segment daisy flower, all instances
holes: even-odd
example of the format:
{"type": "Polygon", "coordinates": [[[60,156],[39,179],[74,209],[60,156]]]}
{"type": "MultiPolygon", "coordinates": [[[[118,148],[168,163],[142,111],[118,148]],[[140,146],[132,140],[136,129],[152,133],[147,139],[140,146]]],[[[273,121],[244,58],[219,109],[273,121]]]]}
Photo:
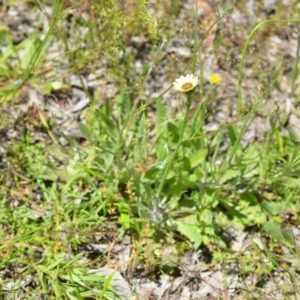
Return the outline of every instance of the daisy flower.
{"type": "Polygon", "coordinates": [[[194,89],[198,83],[198,76],[196,76],[192,74],[188,74],[184,76],[181,76],[173,82],[174,88],[182,93],[188,93],[194,90],[194,89]]]}

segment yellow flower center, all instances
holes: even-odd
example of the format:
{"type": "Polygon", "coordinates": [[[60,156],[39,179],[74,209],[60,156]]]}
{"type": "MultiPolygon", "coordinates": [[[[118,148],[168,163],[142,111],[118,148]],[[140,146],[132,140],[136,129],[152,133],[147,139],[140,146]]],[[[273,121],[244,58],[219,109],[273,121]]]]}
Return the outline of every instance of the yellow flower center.
{"type": "Polygon", "coordinates": [[[185,83],[181,86],[181,88],[182,90],[187,91],[191,89],[192,87],[193,89],[193,84],[189,82],[185,83]]]}

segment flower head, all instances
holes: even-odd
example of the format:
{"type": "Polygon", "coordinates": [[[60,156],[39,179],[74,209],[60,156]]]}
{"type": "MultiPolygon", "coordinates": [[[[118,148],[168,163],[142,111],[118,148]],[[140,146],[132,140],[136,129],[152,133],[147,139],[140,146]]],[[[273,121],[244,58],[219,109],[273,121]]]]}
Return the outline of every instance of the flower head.
{"type": "Polygon", "coordinates": [[[196,76],[192,74],[188,74],[184,76],[181,76],[173,82],[174,88],[182,93],[188,93],[194,90],[194,89],[198,83],[198,76],[196,76]]]}
{"type": "Polygon", "coordinates": [[[216,85],[220,83],[221,79],[221,77],[217,74],[213,74],[209,77],[211,84],[215,84],[216,85]]]}

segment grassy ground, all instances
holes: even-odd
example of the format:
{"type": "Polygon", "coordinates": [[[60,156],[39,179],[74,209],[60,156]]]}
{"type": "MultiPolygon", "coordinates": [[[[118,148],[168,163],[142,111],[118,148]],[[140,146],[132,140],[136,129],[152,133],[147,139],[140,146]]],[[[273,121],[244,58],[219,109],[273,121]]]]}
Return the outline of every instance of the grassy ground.
{"type": "Polygon", "coordinates": [[[1,299],[119,299],[111,277],[99,271],[104,265],[118,271],[130,282],[134,278],[154,278],[164,274],[176,277],[180,269],[181,258],[189,251],[201,250],[210,269],[220,268],[225,275],[230,264],[236,264],[239,277],[244,284],[230,296],[225,283],[221,299],[245,299],[266,297],[274,292],[281,299],[299,299],[299,238],[296,230],[299,225],[299,183],[300,166],[299,135],[291,124],[298,116],[299,37],[296,1],[291,1],[289,10],[282,4],[276,4],[274,14],[269,16],[264,12],[263,1],[257,1],[256,16],[244,10],[249,1],[220,5],[216,0],[210,24],[195,16],[195,7],[185,7],[181,1],[81,1],[42,1],[25,1],[19,8],[16,1],[2,1],[1,12],[0,100],[1,104],[1,172],[0,249],[1,299]],[[67,115],[67,105],[74,97],[74,77],[89,106],[79,114],[72,112],[80,132],[76,137],[64,134],[57,114],[67,115]],[[173,80],[186,73],[199,75],[200,82],[193,93],[186,96],[172,89],[173,80]],[[249,20],[248,26],[234,27],[228,20],[238,12],[249,20]],[[287,51],[279,46],[268,56],[273,48],[270,44],[274,36],[279,36],[292,48],[287,51]],[[247,136],[254,124],[260,124],[263,119],[267,127],[251,139],[247,136]],[[248,234],[247,240],[241,240],[239,250],[232,248],[235,232],[248,234]],[[27,25],[16,28],[11,24],[16,11],[20,22],[27,17],[27,25]],[[277,283],[278,272],[289,275],[288,281],[277,283]],[[37,105],[31,99],[33,90],[45,105],[37,105]],[[167,46],[176,36],[179,40],[172,51],[167,46]],[[178,53],[182,46],[191,51],[191,56],[178,53]],[[50,110],[47,100],[59,109],[56,115],[50,110]],[[124,259],[117,249],[125,249],[130,252],[124,259]],[[273,281],[274,287],[270,290],[264,285],[273,281]],[[207,126],[213,123],[219,125],[210,131],[207,126]],[[211,67],[204,64],[212,57],[211,67]],[[282,106],[289,99],[290,107],[282,106]],[[228,111],[228,119],[224,118],[224,111],[228,111]]]}

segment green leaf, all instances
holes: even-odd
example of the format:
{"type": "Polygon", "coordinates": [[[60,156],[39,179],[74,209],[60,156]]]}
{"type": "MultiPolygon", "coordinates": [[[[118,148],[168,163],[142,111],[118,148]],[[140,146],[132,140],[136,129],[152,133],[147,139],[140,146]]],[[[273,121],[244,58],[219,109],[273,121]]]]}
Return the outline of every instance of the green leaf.
{"type": "Polygon", "coordinates": [[[130,98],[128,94],[126,91],[122,91],[121,93],[116,96],[115,101],[117,105],[118,115],[119,115],[123,118],[131,112],[131,109],[132,107],[130,98]]]}
{"type": "Polygon", "coordinates": [[[228,132],[230,140],[231,140],[231,144],[234,145],[235,145],[236,142],[238,138],[238,133],[236,127],[232,124],[228,124],[227,127],[228,132]]]}
{"type": "Polygon", "coordinates": [[[105,124],[108,129],[113,130],[117,127],[116,126],[112,120],[106,115],[102,112],[98,110],[97,113],[97,114],[102,120],[105,124]]]}
{"type": "Polygon", "coordinates": [[[263,224],[262,229],[265,233],[275,240],[276,240],[281,243],[292,245],[293,245],[294,241],[292,236],[278,225],[274,223],[270,222],[265,222],[267,223],[263,224]]]}
{"type": "Polygon", "coordinates": [[[76,144],[76,140],[73,138],[65,134],[64,132],[60,131],[60,135],[68,142],[68,144],[74,147],[76,144]]]}
{"type": "Polygon", "coordinates": [[[161,100],[162,99],[157,99],[156,104],[156,108],[157,118],[159,125],[160,125],[166,121],[167,111],[164,105],[161,100]]]}
{"type": "MultiPolygon", "coordinates": [[[[34,35],[30,36],[24,40],[22,42],[19,46],[18,44],[18,48],[23,48],[24,52],[22,53],[22,57],[20,57],[21,61],[21,68],[24,69],[28,68],[32,62],[34,57],[37,55],[38,49],[39,48],[41,44],[40,37],[37,35],[34,35]]],[[[41,58],[41,55],[38,57],[41,58]]]]}
{"type": "Polygon", "coordinates": [[[58,173],[56,169],[52,170],[49,166],[45,165],[31,164],[29,167],[28,172],[34,176],[36,178],[44,179],[47,180],[54,181],[58,180],[58,173]]]}
{"type": "Polygon", "coordinates": [[[176,230],[188,238],[191,243],[193,243],[194,247],[197,248],[199,247],[203,240],[201,233],[201,232],[198,225],[171,219],[170,218],[167,222],[168,226],[174,230],[176,230]]]}
{"type": "Polygon", "coordinates": [[[3,33],[8,33],[10,31],[9,27],[4,25],[0,25],[0,32],[3,33]]]}
{"type": "Polygon", "coordinates": [[[241,174],[241,170],[239,169],[228,169],[223,175],[220,180],[220,184],[222,184],[232,179],[240,176],[241,174]]]}
{"type": "Polygon", "coordinates": [[[131,220],[128,214],[129,213],[121,213],[119,219],[119,223],[123,225],[126,229],[130,229],[130,222],[131,220]]]}
{"type": "Polygon", "coordinates": [[[85,167],[87,166],[83,166],[83,169],[88,173],[96,178],[100,180],[105,181],[105,177],[101,174],[100,175],[99,170],[96,170],[96,171],[91,168],[85,167]]]}
{"type": "Polygon", "coordinates": [[[154,147],[155,147],[155,152],[157,156],[156,162],[159,163],[164,162],[166,160],[167,152],[166,147],[164,145],[156,143],[154,147]]]}
{"type": "Polygon", "coordinates": [[[255,161],[259,158],[258,147],[259,146],[257,142],[254,142],[254,143],[248,146],[245,150],[242,157],[242,162],[245,163],[249,163],[251,161],[255,161]]]}
{"type": "Polygon", "coordinates": [[[227,199],[224,200],[220,199],[219,201],[221,205],[225,207],[225,208],[232,217],[235,217],[239,219],[247,219],[247,215],[243,214],[240,210],[238,210],[234,207],[233,206],[228,204],[227,201],[227,199]]]}
{"type": "Polygon", "coordinates": [[[97,112],[97,116],[102,120],[105,125],[106,128],[112,137],[116,138],[117,137],[116,130],[116,126],[112,120],[106,115],[100,111],[98,110],[97,112]]]}
{"type": "Polygon", "coordinates": [[[189,158],[191,168],[195,168],[196,167],[204,161],[206,157],[207,153],[207,149],[202,149],[192,154],[189,158]]]}
{"type": "Polygon", "coordinates": [[[273,216],[278,214],[280,212],[284,211],[286,209],[286,205],[282,203],[277,202],[273,202],[263,201],[261,205],[263,209],[273,216]]]}
{"type": "Polygon", "coordinates": [[[105,295],[107,291],[110,287],[110,285],[112,281],[115,274],[113,271],[106,279],[106,280],[102,288],[101,294],[100,295],[98,299],[99,300],[105,299],[105,295]]]}
{"type": "Polygon", "coordinates": [[[168,127],[168,133],[171,138],[171,141],[175,143],[177,143],[179,140],[179,131],[177,126],[171,122],[168,122],[167,129],[168,127]]]}
{"type": "Polygon", "coordinates": [[[63,82],[61,81],[52,81],[51,84],[52,90],[56,91],[62,88],[63,86],[63,82]]]}
{"type": "Polygon", "coordinates": [[[189,239],[193,244],[195,248],[198,248],[202,242],[202,237],[199,229],[198,226],[191,224],[185,223],[178,221],[177,224],[178,227],[178,231],[189,239]]]}
{"type": "Polygon", "coordinates": [[[285,177],[281,180],[285,183],[283,184],[291,188],[299,188],[300,186],[300,178],[286,177],[285,177]]]}
{"type": "Polygon", "coordinates": [[[80,130],[84,137],[85,138],[89,141],[91,142],[92,140],[92,134],[88,127],[84,124],[83,123],[79,123],[78,125],[80,130]]]}

